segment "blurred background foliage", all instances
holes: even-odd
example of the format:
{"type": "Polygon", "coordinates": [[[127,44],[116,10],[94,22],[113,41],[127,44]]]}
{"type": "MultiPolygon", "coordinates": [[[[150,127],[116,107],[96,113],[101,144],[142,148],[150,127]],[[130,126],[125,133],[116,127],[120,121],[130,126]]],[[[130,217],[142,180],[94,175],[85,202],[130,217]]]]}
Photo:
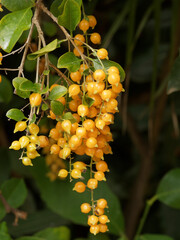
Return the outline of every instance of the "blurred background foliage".
{"type": "MultiPolygon", "coordinates": [[[[100,33],[102,37],[102,46],[108,49],[110,59],[119,63],[125,69],[126,77],[124,84],[125,92],[119,99],[119,111],[115,117],[115,124],[111,127],[114,140],[112,146],[113,154],[106,157],[110,170],[107,176],[107,184],[101,186],[96,195],[105,195],[110,203],[109,214],[112,219],[109,234],[88,237],[88,229],[85,225],[86,220],[80,212],[79,205],[86,199],[88,194],[76,195],[70,183],[57,180],[51,183],[45,175],[47,170],[43,158],[37,159],[32,169],[25,167],[18,161],[19,153],[8,150],[9,145],[18,135],[13,135],[14,121],[8,121],[4,113],[12,107],[21,108],[28,102],[13,94],[12,79],[16,76],[16,72],[1,72],[3,76],[0,86],[0,185],[2,192],[6,190],[6,185],[12,187],[12,196],[7,194],[8,201],[14,208],[18,207],[29,214],[27,220],[20,220],[18,226],[12,226],[13,214],[6,215],[2,204],[0,204],[0,219],[6,222],[11,236],[20,240],[28,240],[28,238],[19,238],[23,235],[34,235],[33,240],[39,240],[46,236],[51,236],[46,240],[91,239],[117,239],[124,227],[124,221],[127,234],[131,238],[134,234],[146,199],[154,195],[161,178],[171,169],[180,167],[180,143],[179,132],[180,102],[180,59],[178,55],[180,42],[180,0],[155,0],[151,1],[135,0],[88,0],[84,1],[86,13],[95,15],[98,21],[95,31],[100,33]],[[22,196],[16,202],[14,196],[22,196]],[[50,227],[54,228],[44,230],[50,227]]],[[[142,232],[166,234],[175,239],[180,239],[179,223],[180,219],[180,211],[157,202],[152,208],[142,232]]],[[[46,16],[41,14],[41,23],[48,43],[56,36],[60,39],[64,37],[53,22],[46,16]]],[[[2,67],[15,68],[19,66],[22,53],[4,58],[2,67]]],[[[25,76],[29,79],[34,79],[35,62],[26,60],[25,67],[25,76]]],[[[66,45],[62,44],[60,48],[50,55],[50,60],[56,65],[57,59],[66,49],[66,45]]],[[[1,223],[0,228],[5,240],[11,239],[7,231],[5,223],[1,223]]],[[[25,31],[14,48],[19,47],[26,39],[27,35],[25,31]]],[[[33,43],[37,43],[37,35],[34,31],[33,43]]],[[[45,0],[45,4],[50,7],[53,1],[45,0]]],[[[4,9],[0,16],[6,15],[8,10],[4,9]]],[[[51,75],[51,83],[54,83],[55,76],[51,75]]],[[[24,114],[29,114],[27,109],[24,114]]]]}

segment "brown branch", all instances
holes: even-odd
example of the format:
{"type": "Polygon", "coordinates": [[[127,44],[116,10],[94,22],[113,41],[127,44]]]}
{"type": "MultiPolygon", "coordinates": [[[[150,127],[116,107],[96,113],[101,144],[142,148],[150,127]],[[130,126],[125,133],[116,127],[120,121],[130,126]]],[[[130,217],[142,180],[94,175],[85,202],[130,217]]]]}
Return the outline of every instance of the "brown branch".
{"type": "Polygon", "coordinates": [[[19,225],[18,224],[19,219],[24,219],[24,221],[27,217],[27,213],[25,212],[11,207],[2,194],[1,189],[0,192],[0,199],[5,208],[7,214],[8,213],[13,213],[15,217],[15,219],[13,225],[15,226],[19,225]]]}

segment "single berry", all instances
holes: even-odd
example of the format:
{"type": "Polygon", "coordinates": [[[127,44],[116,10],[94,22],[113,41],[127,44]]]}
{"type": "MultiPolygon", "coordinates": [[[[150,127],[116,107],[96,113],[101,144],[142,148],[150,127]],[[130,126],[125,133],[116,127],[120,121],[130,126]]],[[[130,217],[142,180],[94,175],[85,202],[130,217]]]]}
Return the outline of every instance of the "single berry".
{"type": "Polygon", "coordinates": [[[42,100],[41,95],[38,93],[32,93],[29,98],[30,102],[30,104],[32,107],[39,106],[41,104],[42,100]]]}
{"type": "Polygon", "coordinates": [[[68,175],[68,171],[65,169],[61,169],[58,174],[59,177],[62,178],[66,178],[68,175]]]}
{"type": "Polygon", "coordinates": [[[77,182],[74,187],[73,190],[74,190],[79,193],[83,193],[85,191],[86,187],[86,185],[82,182],[77,182]]]}
{"type": "Polygon", "coordinates": [[[87,213],[86,214],[90,212],[91,210],[91,205],[88,203],[83,203],[82,205],[81,203],[80,209],[81,207],[81,212],[83,213],[87,213]]]}
{"type": "Polygon", "coordinates": [[[108,57],[108,53],[106,49],[102,48],[97,51],[97,56],[101,59],[106,59],[108,57]]]}
{"type": "Polygon", "coordinates": [[[91,42],[94,44],[101,44],[101,37],[99,33],[92,33],[90,37],[91,42]]]}
{"type": "Polygon", "coordinates": [[[18,121],[15,126],[14,133],[18,132],[19,131],[24,131],[26,129],[27,125],[28,124],[24,121],[18,121]]]}

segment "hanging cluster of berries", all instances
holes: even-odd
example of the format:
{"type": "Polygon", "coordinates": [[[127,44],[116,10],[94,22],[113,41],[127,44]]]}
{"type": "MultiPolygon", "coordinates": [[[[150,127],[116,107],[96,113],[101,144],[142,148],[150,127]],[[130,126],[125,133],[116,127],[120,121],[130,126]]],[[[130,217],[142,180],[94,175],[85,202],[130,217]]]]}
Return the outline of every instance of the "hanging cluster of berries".
{"type": "MultiPolygon", "coordinates": [[[[74,46],[73,53],[69,52],[76,62],[81,62],[75,72],[67,67],[69,71],[61,74],[66,85],[62,86],[62,83],[55,82],[50,86],[44,87],[45,74],[47,63],[44,57],[39,58],[39,62],[37,71],[41,76],[39,82],[35,85],[29,84],[32,88],[29,98],[29,104],[31,108],[31,112],[27,121],[17,121],[14,132],[26,130],[26,134],[17,141],[12,142],[10,149],[18,150],[23,149],[21,157],[22,163],[27,166],[32,166],[32,159],[36,158],[39,154],[37,150],[43,148],[42,153],[46,155],[45,159],[47,164],[51,170],[48,175],[51,180],[55,180],[57,176],[64,179],[69,175],[71,181],[76,180],[73,190],[79,193],[83,193],[87,188],[91,193],[91,203],[82,203],[80,207],[82,213],[90,214],[87,222],[90,227],[90,232],[95,235],[100,232],[104,233],[109,230],[107,224],[109,221],[105,211],[108,206],[106,199],[94,199],[93,191],[98,187],[99,182],[106,180],[105,173],[109,171],[108,166],[104,159],[104,155],[112,153],[110,143],[113,139],[109,125],[114,123],[114,115],[118,110],[118,105],[117,96],[124,90],[121,82],[120,75],[121,67],[116,63],[108,60],[108,53],[106,49],[102,48],[96,50],[88,45],[88,40],[89,34],[91,43],[96,44],[101,44],[101,37],[99,33],[94,33],[87,34],[87,30],[91,27],[93,30],[97,22],[95,16],[88,16],[79,22],[79,28],[83,33],[77,34],[71,40],[74,46]],[[39,130],[39,123],[45,114],[54,124],[49,133],[49,138],[43,135],[38,136],[39,130]],[[75,155],[85,155],[90,158],[89,162],[73,160],[75,155]],[[83,176],[87,170],[90,174],[86,183],[83,176]],[[39,114],[39,121],[36,120],[39,114]]],[[[54,67],[58,74],[60,70],[54,67]]],[[[21,82],[26,81],[30,81],[26,79],[21,82]]],[[[25,89],[21,86],[21,90],[25,89]]]]}

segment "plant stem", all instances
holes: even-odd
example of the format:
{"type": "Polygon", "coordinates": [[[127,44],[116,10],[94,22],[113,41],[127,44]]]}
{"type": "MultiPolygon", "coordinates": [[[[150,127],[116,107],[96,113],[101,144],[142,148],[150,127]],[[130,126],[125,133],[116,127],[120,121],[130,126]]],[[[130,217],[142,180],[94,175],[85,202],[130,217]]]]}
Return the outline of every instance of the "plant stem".
{"type": "Polygon", "coordinates": [[[136,234],[134,239],[137,240],[138,240],[138,238],[140,234],[141,233],[143,228],[149,212],[152,206],[157,199],[157,196],[156,195],[151,198],[152,199],[147,200],[145,208],[142,216],[140,220],[139,226],[138,226],[136,234]]]}

